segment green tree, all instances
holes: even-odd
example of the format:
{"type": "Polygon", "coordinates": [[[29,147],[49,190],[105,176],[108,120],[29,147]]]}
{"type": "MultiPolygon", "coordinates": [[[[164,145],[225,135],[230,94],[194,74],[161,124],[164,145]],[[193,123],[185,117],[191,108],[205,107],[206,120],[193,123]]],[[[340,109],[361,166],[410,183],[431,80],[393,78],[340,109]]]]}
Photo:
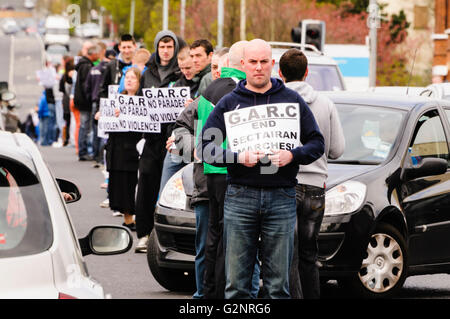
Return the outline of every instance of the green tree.
{"type": "MultiPolygon", "coordinates": [[[[99,6],[103,6],[112,16],[114,23],[118,26],[119,34],[125,33],[129,33],[130,22],[131,0],[122,1],[110,0],[98,0],[99,6]]],[[[144,38],[149,25],[153,21],[149,20],[150,12],[155,3],[160,2],[156,0],[135,0],[135,12],[134,35],[136,39],[144,38]]]]}

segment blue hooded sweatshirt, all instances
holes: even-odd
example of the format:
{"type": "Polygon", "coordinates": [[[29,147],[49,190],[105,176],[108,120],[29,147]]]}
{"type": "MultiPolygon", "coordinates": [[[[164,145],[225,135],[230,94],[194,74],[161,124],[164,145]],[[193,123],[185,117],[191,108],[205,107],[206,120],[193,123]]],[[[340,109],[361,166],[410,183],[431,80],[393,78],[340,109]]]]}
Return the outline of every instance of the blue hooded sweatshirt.
{"type": "Polygon", "coordinates": [[[39,102],[38,113],[38,117],[40,118],[49,117],[50,115],[50,113],[46,97],[45,90],[44,90],[42,94],[39,102]]]}
{"type": "Polygon", "coordinates": [[[202,138],[199,142],[197,153],[202,155],[202,161],[215,166],[227,167],[228,171],[227,179],[229,183],[255,187],[271,188],[286,187],[294,187],[297,183],[296,176],[300,165],[308,165],[321,157],[324,151],[324,139],[319,129],[312,112],[298,93],[285,87],[284,83],[279,79],[271,78],[272,86],[267,92],[261,94],[246,89],[247,80],[241,80],[233,91],[222,98],[217,104],[208,118],[202,132],[202,138]],[[298,103],[300,110],[300,138],[301,146],[290,150],[293,155],[293,161],[286,166],[278,168],[274,174],[261,174],[261,166],[270,166],[259,163],[255,166],[250,168],[238,163],[238,153],[231,152],[230,148],[224,149],[220,146],[222,141],[215,141],[215,136],[206,136],[205,131],[211,128],[220,129],[222,136],[226,136],[226,128],[224,118],[224,113],[230,111],[258,105],[271,104],[276,103],[298,103]]]}

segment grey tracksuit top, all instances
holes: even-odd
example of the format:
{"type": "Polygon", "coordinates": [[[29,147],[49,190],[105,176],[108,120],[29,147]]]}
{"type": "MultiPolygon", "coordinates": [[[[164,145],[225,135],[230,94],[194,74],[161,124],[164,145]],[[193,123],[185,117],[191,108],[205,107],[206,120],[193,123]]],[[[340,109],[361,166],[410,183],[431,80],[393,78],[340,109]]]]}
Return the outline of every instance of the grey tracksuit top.
{"type": "Polygon", "coordinates": [[[314,90],[308,83],[301,81],[286,82],[287,87],[297,92],[309,106],[314,116],[325,141],[325,151],[323,155],[314,162],[308,165],[300,165],[299,171],[297,175],[298,184],[303,184],[315,186],[323,188],[328,175],[327,170],[327,159],[337,159],[343,154],[345,147],[345,140],[342,127],[339,118],[336,108],[333,102],[327,97],[314,90]]]}

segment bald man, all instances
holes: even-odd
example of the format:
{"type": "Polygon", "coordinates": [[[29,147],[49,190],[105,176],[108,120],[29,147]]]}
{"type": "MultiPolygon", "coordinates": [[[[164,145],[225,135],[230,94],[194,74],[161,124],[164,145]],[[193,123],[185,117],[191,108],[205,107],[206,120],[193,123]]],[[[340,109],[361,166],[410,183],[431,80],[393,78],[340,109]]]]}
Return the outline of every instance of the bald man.
{"type": "Polygon", "coordinates": [[[304,101],[297,93],[285,87],[282,81],[271,77],[274,62],[270,45],[264,40],[256,39],[245,44],[241,61],[241,68],[246,75],[246,79],[241,80],[233,91],[219,101],[210,114],[202,131],[202,149],[198,150],[205,163],[227,168],[227,188],[224,200],[224,234],[226,283],[225,298],[251,298],[251,284],[254,266],[259,246],[262,259],[263,285],[261,298],[290,298],[289,289],[289,269],[293,254],[294,234],[296,214],[295,187],[297,183],[296,176],[300,165],[311,164],[324,153],[324,141],[313,115],[304,101]],[[223,137],[227,136],[224,113],[244,108],[275,103],[290,103],[298,107],[300,130],[300,146],[292,149],[282,147],[286,144],[279,143],[280,149],[260,150],[247,150],[236,153],[223,146],[223,137]]]}
{"type": "MultiPolygon", "coordinates": [[[[203,167],[203,171],[207,178],[207,185],[209,201],[209,217],[205,251],[204,295],[204,299],[223,299],[225,288],[225,264],[223,244],[223,212],[225,192],[227,187],[227,171],[226,167],[217,167],[204,163],[203,167]]],[[[203,126],[214,107],[222,97],[234,90],[239,81],[245,79],[246,76],[242,69],[241,60],[243,57],[243,50],[248,41],[239,41],[232,45],[227,54],[222,56],[218,63],[220,67],[218,71],[219,78],[212,82],[199,100],[198,109],[197,136],[201,131],[203,126]]],[[[256,299],[259,289],[259,267],[256,266],[252,283],[251,296],[256,299]]],[[[227,147],[225,143],[222,147],[227,147]]]]}

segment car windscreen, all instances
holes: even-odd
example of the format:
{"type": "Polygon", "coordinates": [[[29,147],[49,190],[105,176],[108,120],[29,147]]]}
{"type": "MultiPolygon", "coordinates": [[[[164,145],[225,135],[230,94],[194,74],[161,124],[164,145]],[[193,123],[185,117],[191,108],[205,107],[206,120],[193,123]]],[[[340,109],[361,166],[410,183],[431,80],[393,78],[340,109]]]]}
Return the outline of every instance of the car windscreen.
{"type": "Polygon", "coordinates": [[[60,54],[62,55],[67,54],[67,49],[63,46],[49,46],[46,51],[50,54],[60,54]]]}
{"type": "MultiPolygon", "coordinates": [[[[338,70],[336,65],[330,65],[308,64],[308,74],[306,78],[306,82],[312,86],[315,90],[320,91],[339,91],[344,90],[344,86],[339,75],[338,70]]],[[[279,73],[279,64],[280,63],[276,62],[272,70],[272,77],[280,78],[279,73]]]]}
{"type": "Polygon", "coordinates": [[[51,245],[53,241],[53,236],[52,225],[47,204],[42,186],[35,174],[22,164],[12,159],[0,157],[0,258],[25,256],[39,253],[48,249],[51,245]]]}
{"type": "Polygon", "coordinates": [[[64,28],[48,28],[46,31],[47,34],[68,35],[69,35],[69,30],[64,28]]]}
{"type": "Polygon", "coordinates": [[[400,129],[406,115],[406,111],[395,109],[372,106],[336,104],[337,109],[344,133],[345,139],[345,149],[344,153],[339,159],[332,161],[333,163],[378,164],[382,163],[388,156],[397,138],[401,134],[400,129]]]}

